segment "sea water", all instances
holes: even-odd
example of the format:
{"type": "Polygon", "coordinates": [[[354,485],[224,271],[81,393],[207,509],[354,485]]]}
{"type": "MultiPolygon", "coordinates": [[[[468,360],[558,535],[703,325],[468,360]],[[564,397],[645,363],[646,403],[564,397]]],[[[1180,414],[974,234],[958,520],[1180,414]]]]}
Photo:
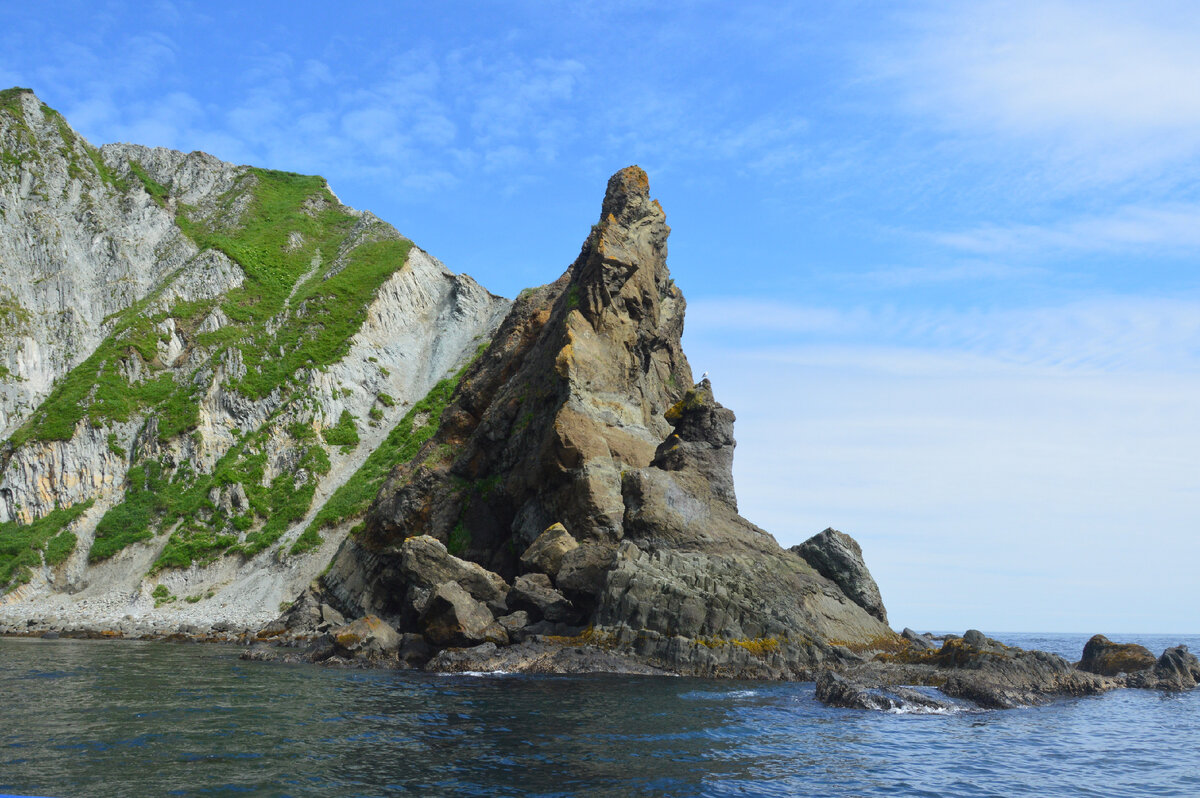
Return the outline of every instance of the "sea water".
{"type": "MultiPolygon", "coordinates": [[[[454,676],[407,672],[346,670],[240,661],[234,647],[117,641],[0,639],[0,792],[57,796],[250,795],[711,796],[1014,796],[1200,796],[1200,691],[1180,694],[1127,690],[1018,710],[933,715],[893,714],[828,708],[815,701],[812,683],[735,682],[663,677],[532,677],[498,674],[454,676]]],[[[1006,642],[1078,658],[1087,635],[993,635],[1006,642]]],[[[1154,651],[1182,642],[1198,650],[1200,636],[1110,635],[1114,640],[1142,642],[1154,651]]]]}

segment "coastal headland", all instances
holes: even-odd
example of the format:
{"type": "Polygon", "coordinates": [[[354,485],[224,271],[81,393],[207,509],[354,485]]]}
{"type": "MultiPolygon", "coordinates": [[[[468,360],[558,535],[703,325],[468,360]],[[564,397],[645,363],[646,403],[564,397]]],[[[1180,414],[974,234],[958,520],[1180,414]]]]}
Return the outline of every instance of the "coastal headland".
{"type": "Polygon", "coordinates": [[[1159,655],[1097,636],[1074,665],[1057,655],[1009,647],[972,629],[960,637],[895,632],[857,542],[832,528],[789,550],[739,514],[733,479],[734,413],[720,404],[708,379],[695,380],[681,345],[686,302],[667,269],[668,225],[644,170],[632,165],[613,175],[577,258],[557,280],[504,300],[446,267],[372,214],[345,207],[322,179],[227,164],[209,156],[120,144],[94,149],[27,89],[0,91],[0,332],[7,344],[0,371],[0,416],[7,438],[0,461],[0,633],[186,639],[243,644],[246,658],[347,666],[534,673],[610,672],[816,681],[818,698],[832,705],[873,709],[1008,708],[1121,688],[1192,690],[1200,678],[1200,662],[1181,645],[1159,655]]]}

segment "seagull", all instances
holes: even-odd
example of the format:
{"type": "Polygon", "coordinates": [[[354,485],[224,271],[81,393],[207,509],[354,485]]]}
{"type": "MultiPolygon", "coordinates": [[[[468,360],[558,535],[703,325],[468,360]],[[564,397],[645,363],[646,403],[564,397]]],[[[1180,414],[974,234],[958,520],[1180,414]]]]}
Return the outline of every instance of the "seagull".
{"type": "Polygon", "coordinates": [[[708,378],[708,373],[706,370],[701,376],[701,381],[702,381],[708,378]]]}

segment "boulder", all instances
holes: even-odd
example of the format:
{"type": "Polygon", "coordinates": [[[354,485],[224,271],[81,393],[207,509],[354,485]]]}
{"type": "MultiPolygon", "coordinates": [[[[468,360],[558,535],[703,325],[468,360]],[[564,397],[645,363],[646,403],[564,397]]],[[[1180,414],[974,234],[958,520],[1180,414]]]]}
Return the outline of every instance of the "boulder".
{"type": "MultiPolygon", "coordinates": [[[[346,625],[346,620],[342,614],[323,600],[321,592],[312,586],[304,590],[280,616],[257,632],[258,638],[270,638],[286,633],[303,636],[327,631],[333,628],[346,625]]],[[[228,629],[214,626],[213,631],[218,633],[228,631],[228,629]]]]}
{"type": "Polygon", "coordinates": [[[887,616],[878,587],[864,562],[861,549],[857,542],[847,534],[828,528],[803,543],[790,549],[804,559],[819,573],[837,584],[848,597],[874,617],[886,624],[887,616]]]}
{"type": "Polygon", "coordinates": [[[597,596],[604,587],[605,577],[614,564],[616,546],[596,541],[586,541],[584,543],[566,553],[563,557],[556,581],[559,588],[566,593],[584,596],[597,596]]]}
{"type": "Polygon", "coordinates": [[[444,582],[434,588],[418,621],[419,627],[426,640],[438,647],[457,646],[473,646],[484,642],[496,631],[490,627],[496,626],[492,614],[485,605],[475,599],[457,582],[444,582]]]}
{"type": "Polygon", "coordinates": [[[397,651],[402,641],[400,634],[389,625],[376,616],[367,616],[358,619],[347,625],[331,629],[329,635],[340,650],[355,655],[377,655],[397,651]]]}
{"type": "Polygon", "coordinates": [[[331,627],[344,625],[346,621],[343,615],[327,603],[322,603],[319,608],[320,620],[316,631],[324,631],[331,627]]]}
{"type": "Polygon", "coordinates": [[[911,646],[919,650],[931,650],[939,647],[932,636],[928,634],[919,634],[910,628],[905,627],[900,636],[908,641],[911,646]]]}
{"type": "Polygon", "coordinates": [[[532,620],[544,619],[553,622],[567,622],[575,619],[577,614],[573,605],[557,590],[552,587],[549,577],[542,573],[526,574],[517,578],[508,596],[508,605],[512,610],[525,610],[532,620]]]}
{"type": "Polygon", "coordinates": [[[511,637],[517,631],[527,626],[530,622],[529,615],[524,611],[519,610],[497,619],[497,623],[500,624],[511,637]]]}
{"type": "Polygon", "coordinates": [[[525,572],[537,572],[548,575],[552,579],[557,578],[564,556],[580,546],[561,523],[556,523],[543,531],[520,557],[520,565],[525,572]]]}
{"type": "Polygon", "coordinates": [[[1085,644],[1081,661],[1076,665],[1081,670],[1105,676],[1115,676],[1121,673],[1133,673],[1155,667],[1156,659],[1148,649],[1140,645],[1114,643],[1103,635],[1097,634],[1085,644]]]}
{"type": "Polygon", "coordinates": [[[400,547],[402,573],[410,585],[418,588],[431,589],[448,582],[457,583],[474,599],[487,605],[494,612],[502,613],[506,612],[505,597],[509,588],[503,578],[475,563],[463,560],[450,554],[443,543],[430,536],[422,535],[408,538],[400,547]]]}

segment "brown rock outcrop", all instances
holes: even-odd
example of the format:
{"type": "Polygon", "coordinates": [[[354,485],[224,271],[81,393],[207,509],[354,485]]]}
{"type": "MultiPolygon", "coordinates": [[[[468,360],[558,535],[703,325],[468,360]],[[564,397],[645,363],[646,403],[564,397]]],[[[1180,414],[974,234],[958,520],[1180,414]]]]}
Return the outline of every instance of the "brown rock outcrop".
{"type": "Polygon", "coordinates": [[[392,472],[371,509],[364,533],[345,542],[322,584],[331,601],[352,615],[376,610],[409,629],[434,583],[405,551],[414,535],[452,545],[453,555],[495,573],[505,586],[521,572],[544,572],[547,585],[524,584],[519,607],[487,603],[496,618],[521,608],[536,624],[571,618],[602,637],[614,652],[652,665],[685,673],[793,676],[840,656],[836,644],[863,650],[896,640],[895,634],[836,585],[738,514],[732,476],[734,414],[716,401],[707,379],[695,386],[680,344],[685,304],[666,267],[668,227],[643,170],[630,166],[610,178],[602,209],[575,262],[558,281],[520,296],[484,354],[468,369],[435,434],[414,459],[392,472]],[[571,612],[542,590],[559,591],[571,612]]]}
{"type": "Polygon", "coordinates": [[[1156,659],[1150,650],[1138,644],[1119,644],[1113,642],[1103,635],[1097,634],[1086,643],[1078,666],[1081,670],[1105,676],[1115,676],[1121,673],[1133,673],[1154,667],[1156,659]]]}

